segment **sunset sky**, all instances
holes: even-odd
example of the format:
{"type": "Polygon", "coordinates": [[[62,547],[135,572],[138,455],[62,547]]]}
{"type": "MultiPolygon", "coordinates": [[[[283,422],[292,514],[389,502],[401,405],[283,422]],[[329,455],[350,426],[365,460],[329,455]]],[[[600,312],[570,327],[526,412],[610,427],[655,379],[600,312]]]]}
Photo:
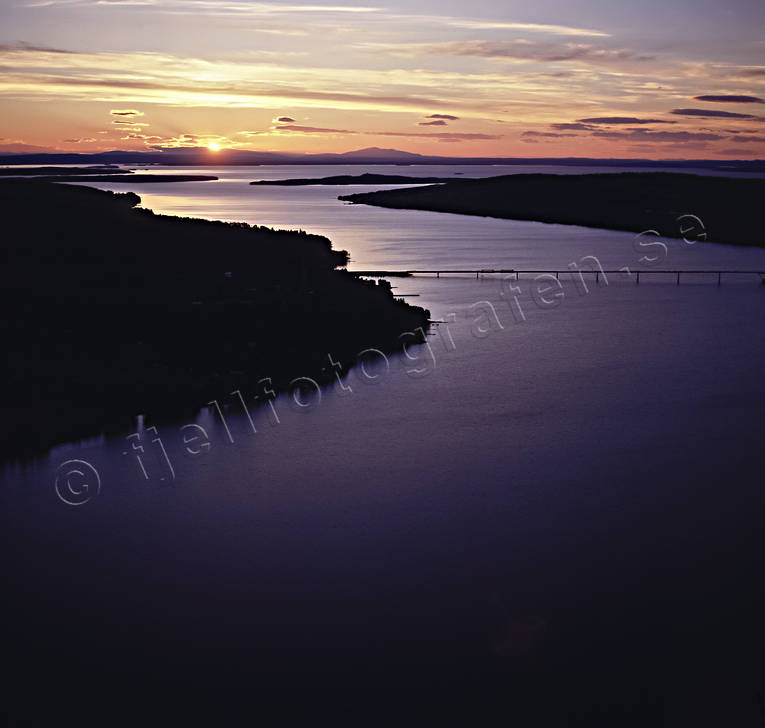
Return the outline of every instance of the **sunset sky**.
{"type": "Polygon", "coordinates": [[[340,152],[373,146],[452,156],[539,156],[765,158],[765,2],[761,0],[640,0],[553,0],[517,1],[391,0],[343,5],[235,0],[0,0],[0,152],[89,151],[195,146],[304,152],[340,152]]]}

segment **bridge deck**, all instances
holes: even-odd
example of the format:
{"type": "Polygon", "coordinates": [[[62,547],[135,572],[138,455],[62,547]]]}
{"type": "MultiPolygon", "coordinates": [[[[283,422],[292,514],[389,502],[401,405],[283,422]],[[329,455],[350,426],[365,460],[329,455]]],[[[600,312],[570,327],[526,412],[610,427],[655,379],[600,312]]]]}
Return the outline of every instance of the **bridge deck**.
{"type": "Polygon", "coordinates": [[[487,268],[477,269],[414,269],[393,271],[389,270],[347,270],[349,274],[356,276],[371,277],[408,277],[416,275],[434,275],[438,277],[444,274],[475,274],[476,278],[488,274],[508,274],[515,275],[516,280],[522,275],[536,275],[545,274],[554,275],[557,279],[563,274],[573,275],[586,274],[594,275],[597,280],[602,275],[634,275],[638,283],[641,275],[663,274],[675,276],[678,285],[683,274],[703,274],[716,275],[718,284],[722,281],[722,274],[731,275],[758,275],[765,284],[765,271],[751,270],[711,269],[653,269],[645,268],[637,270],[625,266],[619,269],[588,269],[584,268],[548,269],[491,269],[487,268]]]}

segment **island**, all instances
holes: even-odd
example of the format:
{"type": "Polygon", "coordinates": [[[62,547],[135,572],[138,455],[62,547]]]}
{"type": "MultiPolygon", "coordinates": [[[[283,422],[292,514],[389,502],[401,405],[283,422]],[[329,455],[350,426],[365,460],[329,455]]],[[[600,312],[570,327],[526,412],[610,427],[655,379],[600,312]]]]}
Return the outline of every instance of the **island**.
{"type": "Polygon", "coordinates": [[[225,398],[238,388],[255,396],[258,381],[270,377],[274,390],[285,389],[296,376],[329,383],[337,375],[329,356],[347,372],[362,351],[372,348],[385,352],[402,351],[401,335],[412,331],[406,342],[423,341],[431,314],[394,297],[389,282],[358,279],[344,270],[349,254],[332,248],[330,240],[322,236],[249,225],[159,215],[139,207],[140,196],[38,181],[0,179],[0,208],[5,226],[0,249],[3,280],[0,296],[4,350],[0,381],[5,414],[0,427],[4,453],[40,450],[56,442],[111,430],[126,431],[133,414],[185,416],[218,397],[225,398]]]}
{"type": "Polygon", "coordinates": [[[59,175],[47,177],[36,177],[35,179],[42,181],[69,182],[100,182],[131,184],[139,183],[143,184],[148,183],[193,182],[215,181],[219,179],[216,175],[187,175],[165,174],[131,174],[124,175],[113,174],[105,175],[59,175]]]}
{"type": "Polygon", "coordinates": [[[258,180],[249,183],[253,185],[282,186],[332,185],[402,184],[410,184],[414,185],[423,184],[443,183],[453,181],[453,177],[415,177],[411,176],[365,173],[360,175],[343,175],[318,178],[299,178],[280,180],[258,180]]]}
{"type": "Polygon", "coordinates": [[[765,179],[733,178],[674,173],[629,173],[581,174],[579,175],[529,174],[508,175],[476,180],[454,180],[445,184],[351,194],[338,197],[342,201],[399,209],[410,209],[584,226],[634,232],[654,230],[667,237],[682,237],[689,226],[693,227],[696,239],[750,246],[765,246],[765,227],[759,214],[765,196],[765,179]],[[701,221],[701,225],[683,217],[691,215],[701,221]]]}
{"type": "Polygon", "coordinates": [[[79,167],[57,167],[53,166],[41,167],[26,167],[20,166],[4,168],[0,168],[0,177],[28,177],[53,176],[58,177],[62,176],[81,175],[130,174],[133,170],[125,169],[121,169],[113,165],[97,165],[99,166],[79,167]]]}
{"type": "Polygon", "coordinates": [[[23,178],[31,177],[39,181],[70,182],[91,182],[126,183],[156,183],[179,182],[214,181],[220,179],[216,176],[208,175],[156,174],[135,174],[133,170],[113,168],[108,166],[102,167],[71,168],[59,167],[43,167],[25,168],[21,167],[0,169],[0,178],[6,177],[23,178]]]}

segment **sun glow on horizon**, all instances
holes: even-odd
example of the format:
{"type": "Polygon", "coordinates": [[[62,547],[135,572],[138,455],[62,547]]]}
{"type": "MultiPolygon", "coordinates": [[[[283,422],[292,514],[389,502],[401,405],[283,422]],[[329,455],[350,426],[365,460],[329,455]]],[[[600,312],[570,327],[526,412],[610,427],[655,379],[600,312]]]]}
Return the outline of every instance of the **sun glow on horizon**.
{"type": "Polygon", "coordinates": [[[764,159],[765,69],[757,14],[763,0],[732,0],[733,13],[713,2],[703,14],[693,11],[699,0],[649,0],[636,4],[625,24],[620,4],[591,0],[538,2],[526,13],[517,9],[524,3],[365,2],[344,5],[305,3],[291,0],[30,0],[0,3],[0,149],[1,155],[195,148],[221,163],[241,150],[308,154],[345,152],[366,147],[396,148],[423,155],[475,158],[538,157],[764,159]],[[668,5],[694,29],[694,44],[677,47],[669,21],[650,49],[644,42],[668,5]],[[71,14],[65,32],[57,30],[58,13],[71,14]],[[140,39],[125,24],[128,15],[142,28],[140,39]]]}

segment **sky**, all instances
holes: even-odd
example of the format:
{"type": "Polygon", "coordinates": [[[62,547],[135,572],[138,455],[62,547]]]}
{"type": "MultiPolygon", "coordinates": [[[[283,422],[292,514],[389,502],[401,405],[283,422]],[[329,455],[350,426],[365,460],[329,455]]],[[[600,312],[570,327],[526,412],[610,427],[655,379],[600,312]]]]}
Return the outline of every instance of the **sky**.
{"type": "Polygon", "coordinates": [[[341,152],[373,146],[448,156],[701,158],[765,159],[765,2],[761,0],[552,0],[518,1],[398,0],[345,4],[339,0],[252,1],[248,0],[0,0],[0,152],[146,150],[180,147],[215,147],[290,152],[341,152]]]}

